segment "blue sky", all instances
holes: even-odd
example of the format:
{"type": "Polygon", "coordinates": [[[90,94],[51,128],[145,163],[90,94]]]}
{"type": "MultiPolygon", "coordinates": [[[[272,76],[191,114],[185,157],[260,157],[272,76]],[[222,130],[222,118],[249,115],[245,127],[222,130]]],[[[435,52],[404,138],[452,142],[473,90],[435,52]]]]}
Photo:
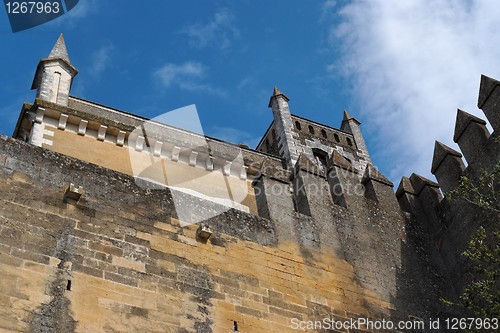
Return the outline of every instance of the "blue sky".
{"type": "Polygon", "coordinates": [[[429,176],[434,139],[438,139],[456,148],[452,141],[454,122],[457,106],[485,118],[476,106],[480,73],[500,78],[500,47],[494,42],[500,21],[500,7],[493,1],[442,1],[437,4],[417,0],[399,1],[382,0],[336,1],[257,1],[160,1],[112,1],[82,0],[74,10],[50,23],[15,34],[11,32],[5,11],[0,16],[0,32],[2,69],[0,91],[0,133],[11,135],[23,101],[33,101],[34,95],[30,88],[38,60],[47,56],[60,33],[64,34],[71,62],[80,70],[73,84],[72,95],[152,118],[173,109],[195,103],[206,134],[237,143],[245,143],[254,147],[273,119],[267,104],[274,85],[289,96],[292,113],[339,128],[343,110],[347,109],[362,122],[366,141],[374,163],[395,182],[414,171],[429,176]]]}

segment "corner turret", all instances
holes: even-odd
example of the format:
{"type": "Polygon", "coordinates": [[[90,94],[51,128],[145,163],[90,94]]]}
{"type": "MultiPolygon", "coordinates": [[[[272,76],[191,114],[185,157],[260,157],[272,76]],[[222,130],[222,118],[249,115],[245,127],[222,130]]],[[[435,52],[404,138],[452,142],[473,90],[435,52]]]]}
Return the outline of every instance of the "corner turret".
{"type": "Polygon", "coordinates": [[[47,58],[41,59],[37,68],[32,86],[32,89],[37,89],[36,99],[37,98],[61,105],[66,106],[68,105],[68,99],[73,78],[77,75],[78,71],[70,62],[63,35],[61,34],[52,50],[47,58]]]}
{"type": "Polygon", "coordinates": [[[344,112],[342,123],[340,129],[353,135],[355,141],[359,151],[368,163],[371,163],[370,157],[361,132],[360,127],[361,122],[360,122],[346,111],[344,112]]]}
{"type": "Polygon", "coordinates": [[[274,87],[273,95],[271,97],[268,105],[272,110],[274,119],[276,126],[276,134],[280,144],[279,155],[286,160],[287,164],[290,168],[293,168],[299,157],[298,145],[294,137],[295,134],[292,129],[293,127],[293,123],[288,103],[289,98],[276,87],[274,87]]]}

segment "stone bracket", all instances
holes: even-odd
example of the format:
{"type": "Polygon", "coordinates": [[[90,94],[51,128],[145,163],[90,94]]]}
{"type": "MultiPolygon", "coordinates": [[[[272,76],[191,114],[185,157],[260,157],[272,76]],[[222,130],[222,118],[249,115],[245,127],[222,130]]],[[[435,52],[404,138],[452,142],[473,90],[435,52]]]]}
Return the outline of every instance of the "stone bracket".
{"type": "Polygon", "coordinates": [[[203,240],[207,240],[211,237],[212,233],[213,233],[208,224],[202,223],[200,223],[199,227],[198,227],[196,235],[203,240]]]}
{"type": "Polygon", "coordinates": [[[88,122],[89,121],[85,120],[81,119],[80,122],[78,130],[78,135],[84,136],[86,133],[88,122]]]}
{"type": "Polygon", "coordinates": [[[58,129],[63,130],[65,130],[67,125],[68,117],[68,115],[61,113],[59,119],[58,125],[58,129]]]}
{"type": "Polygon", "coordinates": [[[98,137],[96,138],[100,141],[104,141],[106,135],[107,127],[108,126],[100,125],[98,132],[98,137]]]}
{"type": "Polygon", "coordinates": [[[44,121],[43,120],[45,112],[45,108],[39,107],[38,106],[35,117],[35,122],[40,124],[44,121]]]}
{"type": "Polygon", "coordinates": [[[116,144],[121,147],[124,145],[125,138],[126,132],[120,130],[117,136],[117,142],[116,144]]]}
{"type": "Polygon", "coordinates": [[[153,155],[157,157],[159,157],[161,154],[163,143],[164,142],[156,141],[153,148],[153,155]]]}

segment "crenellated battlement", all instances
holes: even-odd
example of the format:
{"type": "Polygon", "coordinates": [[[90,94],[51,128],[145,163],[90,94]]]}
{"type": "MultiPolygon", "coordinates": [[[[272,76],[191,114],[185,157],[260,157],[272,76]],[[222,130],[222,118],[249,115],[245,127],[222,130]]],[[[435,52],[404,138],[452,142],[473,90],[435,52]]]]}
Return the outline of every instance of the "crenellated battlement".
{"type": "Polygon", "coordinates": [[[457,151],[438,141],[435,142],[431,171],[437,179],[437,183],[414,174],[409,179],[403,176],[396,193],[402,209],[411,213],[419,214],[415,200],[409,199],[411,195],[417,197],[425,188],[429,188],[428,194],[433,193],[425,199],[418,200],[423,209],[427,209],[429,215],[433,215],[438,210],[443,197],[441,193],[447,193],[458,187],[462,176],[476,177],[480,172],[490,170],[500,159],[500,144],[498,140],[499,125],[496,120],[500,112],[500,94],[495,93],[499,82],[484,75],[481,78],[481,84],[479,94],[478,103],[491,123],[494,131],[491,135],[486,126],[486,121],[462,110],[457,110],[453,140],[459,145],[461,152],[457,151]],[[467,163],[467,168],[462,158],[463,156],[467,163]]]}
{"type": "Polygon", "coordinates": [[[462,289],[471,279],[471,274],[466,274],[470,269],[470,264],[462,254],[468,246],[471,237],[480,226],[488,230],[493,230],[494,224],[500,220],[498,211],[485,208],[473,202],[450,196],[459,186],[462,177],[467,177],[471,182],[475,182],[486,173],[491,172],[500,160],[499,122],[500,108],[500,92],[498,86],[499,82],[484,75],[482,75],[478,101],[478,105],[483,111],[495,131],[491,135],[486,126],[486,121],[459,109],[457,113],[453,139],[458,145],[461,152],[457,151],[438,141],[435,142],[431,171],[437,179],[437,183],[415,174],[408,178],[403,176],[396,193],[401,209],[410,214],[409,227],[418,231],[416,237],[423,246],[433,265],[440,274],[451,281],[456,290],[448,294],[460,293],[462,289]],[[463,157],[467,163],[466,168],[463,157]]]}

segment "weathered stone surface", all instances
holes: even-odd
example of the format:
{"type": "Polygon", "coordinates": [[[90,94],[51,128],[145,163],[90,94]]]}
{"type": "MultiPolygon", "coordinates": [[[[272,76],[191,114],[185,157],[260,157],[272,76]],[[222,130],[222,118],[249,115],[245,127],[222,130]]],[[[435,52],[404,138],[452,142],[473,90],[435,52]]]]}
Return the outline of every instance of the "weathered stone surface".
{"type": "MultiPolygon", "coordinates": [[[[124,325],[133,329],[157,332],[166,323],[177,329],[218,332],[236,321],[240,330],[288,331],[290,316],[306,318],[316,311],[305,303],[310,299],[322,299],[327,309],[356,309],[358,314],[391,313],[390,287],[380,282],[388,280],[372,269],[366,270],[374,261],[363,248],[373,241],[369,238],[352,243],[351,233],[369,225],[345,224],[342,220],[352,220],[355,216],[334,214],[327,218],[333,225],[323,222],[332,204],[329,200],[314,207],[313,218],[292,217],[292,233],[285,236],[290,228],[285,221],[285,215],[273,215],[271,220],[235,210],[231,210],[208,221],[218,244],[196,242],[196,225],[180,226],[174,218],[168,190],[147,191],[138,187],[131,177],[1,136],[0,156],[12,156],[12,161],[0,167],[0,193],[16,191],[24,196],[10,196],[2,201],[6,209],[3,218],[11,221],[0,228],[0,243],[7,247],[0,257],[0,274],[12,272],[21,285],[32,286],[35,276],[26,275],[20,266],[23,261],[37,263],[36,287],[18,289],[17,296],[30,295],[30,306],[40,319],[20,315],[14,320],[18,323],[31,323],[37,327],[62,327],[68,331],[88,331],[119,330],[124,325]],[[85,186],[85,200],[80,200],[76,206],[63,203],[62,194],[69,179],[85,186]],[[47,198],[32,207],[20,206],[21,202],[37,202],[41,193],[47,198]],[[26,227],[41,231],[43,236],[22,234],[26,227]],[[340,248],[350,249],[347,261],[338,254],[340,248]],[[51,178],[42,176],[42,169],[51,171],[51,178]],[[37,246],[24,249],[23,240],[37,246]],[[167,301],[174,306],[165,310],[163,303],[167,301]],[[27,184],[22,174],[31,175],[27,184]],[[65,290],[70,279],[72,290],[65,290]],[[25,191],[27,185],[30,189],[29,196],[25,191]],[[364,264],[357,261],[365,256],[364,264]],[[57,223],[46,223],[53,218],[57,223]],[[162,207],[162,213],[153,208],[162,207]]],[[[306,183],[314,182],[329,189],[325,178],[307,173],[306,183]]],[[[281,194],[269,196],[270,212],[284,211],[273,208],[281,194]]],[[[306,192],[309,200],[317,201],[314,193],[306,192]]]]}
{"type": "Polygon", "coordinates": [[[494,131],[498,132],[500,128],[500,82],[496,80],[485,75],[481,75],[481,80],[479,92],[478,103],[478,107],[482,109],[494,130],[494,131]]]}
{"type": "Polygon", "coordinates": [[[465,166],[461,158],[462,156],[460,153],[445,145],[437,141],[436,141],[435,145],[431,171],[436,177],[443,191],[446,192],[450,191],[458,186],[465,169],[465,166]]]}

